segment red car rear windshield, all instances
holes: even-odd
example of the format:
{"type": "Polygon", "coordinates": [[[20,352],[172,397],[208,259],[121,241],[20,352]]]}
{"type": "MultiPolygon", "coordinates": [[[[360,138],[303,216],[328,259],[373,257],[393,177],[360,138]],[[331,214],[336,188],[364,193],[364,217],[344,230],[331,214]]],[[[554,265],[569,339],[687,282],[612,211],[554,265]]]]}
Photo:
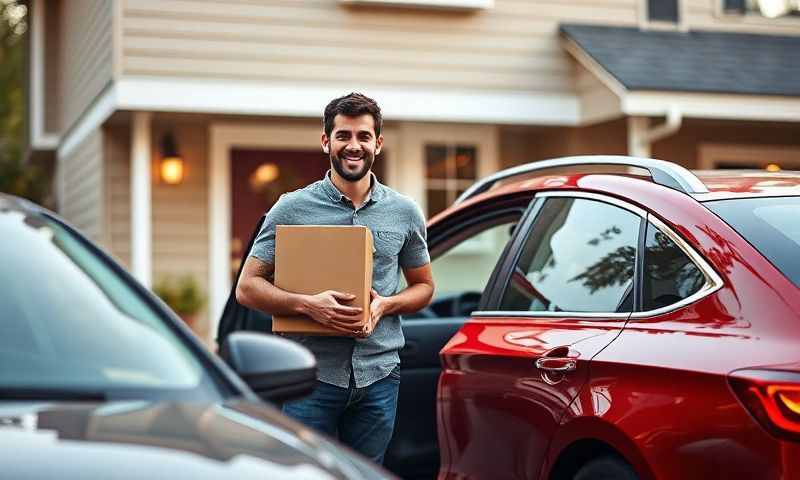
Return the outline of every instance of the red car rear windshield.
{"type": "Polygon", "coordinates": [[[736,230],[757,249],[797,286],[800,287],[800,230],[800,197],[771,197],[769,198],[750,198],[734,199],[706,202],[706,206],[736,230]]]}

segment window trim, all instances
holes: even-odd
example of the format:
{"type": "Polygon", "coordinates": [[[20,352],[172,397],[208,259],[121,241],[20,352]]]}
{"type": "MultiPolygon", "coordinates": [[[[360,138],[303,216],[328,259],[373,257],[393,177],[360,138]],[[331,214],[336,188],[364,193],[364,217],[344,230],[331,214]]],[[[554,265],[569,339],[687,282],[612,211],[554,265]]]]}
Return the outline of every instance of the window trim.
{"type": "Polygon", "coordinates": [[[746,5],[743,12],[730,11],[726,11],[724,4],[725,0],[716,0],[714,3],[714,13],[716,18],[727,22],[745,25],[795,27],[800,18],[796,15],[786,15],[775,18],[770,18],[763,16],[760,12],[751,10],[746,5]]]}
{"type": "Polygon", "coordinates": [[[648,0],[639,0],[638,5],[638,18],[640,28],[644,30],[679,31],[689,31],[689,25],[687,19],[688,9],[686,0],[677,0],[678,14],[678,21],[674,22],[658,20],[650,20],[649,15],[649,11],[648,0]]]}
{"type": "MultiPolygon", "coordinates": [[[[650,222],[677,245],[706,277],[706,283],[694,294],[671,305],[648,311],[637,311],[641,306],[641,291],[643,280],[643,272],[642,229],[640,224],[634,279],[636,295],[633,312],[570,312],[566,311],[554,312],[514,311],[494,310],[473,312],[472,317],[524,317],[555,318],[612,319],[629,318],[630,320],[648,318],[668,313],[695,302],[719,290],[724,284],[721,278],[708,262],[677,234],[661,220],[637,206],[607,195],[588,192],[564,191],[548,191],[537,193],[535,200],[560,197],[588,199],[603,202],[629,211],[639,216],[643,226],[650,222]]],[[[521,251],[520,245],[526,240],[538,217],[543,202],[535,201],[535,214],[525,219],[524,226],[510,244],[515,250],[509,266],[509,258],[503,262],[502,272],[491,286],[490,301],[488,305],[498,308],[501,292],[505,291],[510,280],[509,269],[516,265],[521,251]]]]}
{"type": "MultiPolygon", "coordinates": [[[[673,311],[695,302],[721,289],[724,283],[719,274],[711,267],[709,263],[676,233],[663,222],[651,214],[648,214],[646,221],[651,223],[662,233],[668,236],[689,258],[702,273],[706,278],[705,284],[695,293],[679,301],[664,307],[647,311],[635,312],[631,313],[631,320],[637,319],[648,318],[665,314],[673,311]]],[[[638,278],[639,282],[639,290],[643,285],[643,276],[638,278]]],[[[641,274],[643,275],[643,268],[641,274]]]]}

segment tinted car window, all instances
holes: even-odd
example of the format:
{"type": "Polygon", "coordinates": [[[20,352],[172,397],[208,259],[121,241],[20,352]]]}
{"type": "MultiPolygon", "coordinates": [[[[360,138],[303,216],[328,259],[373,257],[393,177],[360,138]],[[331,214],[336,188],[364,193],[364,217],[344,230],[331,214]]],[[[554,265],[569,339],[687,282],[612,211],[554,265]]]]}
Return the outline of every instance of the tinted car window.
{"type": "Polygon", "coordinates": [[[706,202],[705,205],[732,227],[756,248],[788,278],[800,288],[800,262],[798,258],[800,252],[800,197],[774,197],[772,198],[751,198],[735,199],[706,202]]]}
{"type": "Polygon", "coordinates": [[[652,310],[670,305],[688,297],[700,290],[706,281],[704,274],[672,240],[649,222],[647,228],[644,259],[643,292],[643,311],[652,310]]]}
{"type": "Polygon", "coordinates": [[[204,400],[219,398],[220,394],[197,359],[183,342],[137,292],[75,236],[59,224],[47,217],[0,209],[0,235],[3,239],[3,247],[0,251],[0,306],[0,390],[26,389],[37,390],[54,389],[101,392],[104,396],[126,398],[188,398],[204,400]]]}
{"type": "Polygon", "coordinates": [[[526,242],[501,302],[501,310],[522,311],[618,312],[631,310],[626,300],[632,288],[640,217],[626,210],[600,201],[583,199],[549,198],[545,203],[526,242]]]}

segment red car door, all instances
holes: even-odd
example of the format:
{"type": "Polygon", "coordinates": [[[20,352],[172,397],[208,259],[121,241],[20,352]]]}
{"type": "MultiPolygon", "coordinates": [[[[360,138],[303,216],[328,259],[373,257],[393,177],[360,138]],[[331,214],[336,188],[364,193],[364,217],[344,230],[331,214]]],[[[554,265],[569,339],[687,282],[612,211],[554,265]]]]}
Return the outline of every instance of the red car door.
{"type": "Polygon", "coordinates": [[[441,351],[443,368],[438,389],[437,417],[442,459],[440,478],[537,478],[556,427],[567,408],[580,408],[580,403],[571,404],[589,377],[588,362],[617,336],[625,324],[635,303],[634,277],[639,264],[637,247],[645,212],[606,196],[574,192],[548,192],[539,195],[498,270],[486,308],[474,314],[441,351]]]}

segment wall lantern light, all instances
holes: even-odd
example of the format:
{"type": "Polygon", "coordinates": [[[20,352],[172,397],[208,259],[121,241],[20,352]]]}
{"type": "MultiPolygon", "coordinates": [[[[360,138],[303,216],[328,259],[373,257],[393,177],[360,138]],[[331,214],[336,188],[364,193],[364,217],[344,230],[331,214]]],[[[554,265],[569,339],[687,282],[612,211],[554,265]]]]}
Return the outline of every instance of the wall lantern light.
{"type": "Polygon", "coordinates": [[[172,133],[168,133],[162,138],[161,150],[162,158],[160,168],[161,178],[166,184],[173,185],[179,184],[183,181],[184,175],[184,161],[178,152],[175,143],[172,133]]]}
{"type": "Polygon", "coordinates": [[[255,192],[261,192],[280,177],[281,172],[279,166],[271,162],[267,162],[260,165],[251,175],[249,179],[251,190],[255,192]]]}

